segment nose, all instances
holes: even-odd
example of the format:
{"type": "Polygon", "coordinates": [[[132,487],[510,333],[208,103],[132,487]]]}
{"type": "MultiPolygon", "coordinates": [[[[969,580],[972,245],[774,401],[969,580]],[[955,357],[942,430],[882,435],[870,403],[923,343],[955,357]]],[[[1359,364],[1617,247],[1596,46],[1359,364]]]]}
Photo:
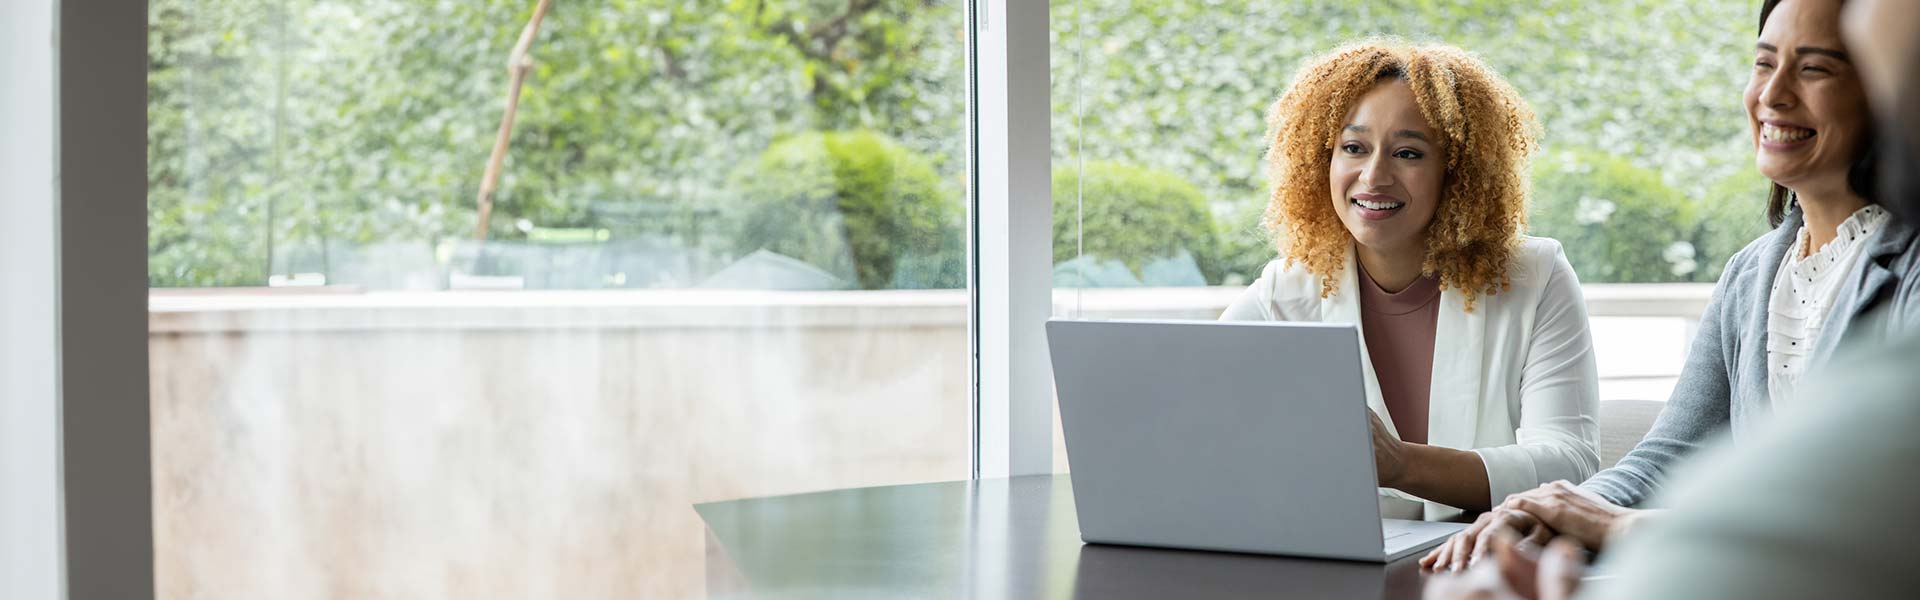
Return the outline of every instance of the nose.
{"type": "Polygon", "coordinates": [[[1789,68],[1776,68],[1763,82],[1758,100],[1761,105],[1777,110],[1784,110],[1789,109],[1797,105],[1796,81],[1789,68]]]}
{"type": "Polygon", "coordinates": [[[1363,165],[1357,181],[1367,190],[1383,190],[1394,184],[1394,176],[1388,154],[1384,152],[1377,152],[1370,155],[1363,165]]]}

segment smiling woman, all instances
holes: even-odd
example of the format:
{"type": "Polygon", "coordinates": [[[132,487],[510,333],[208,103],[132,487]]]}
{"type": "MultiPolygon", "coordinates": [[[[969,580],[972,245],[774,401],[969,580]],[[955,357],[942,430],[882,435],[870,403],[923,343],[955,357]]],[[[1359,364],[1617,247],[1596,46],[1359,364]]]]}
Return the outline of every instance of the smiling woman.
{"type": "Polygon", "coordinates": [[[1526,164],[1536,145],[1537,125],[1530,109],[1517,93],[1478,59],[1457,48],[1369,42],[1342,47],[1310,63],[1268,112],[1268,175],[1273,185],[1265,225],[1281,235],[1280,254],[1323,278],[1323,295],[1337,290],[1333,274],[1345,266],[1347,248],[1357,240],[1360,259],[1376,274],[1392,273],[1409,282],[1419,273],[1436,277],[1447,287],[1461,290],[1469,307],[1482,295],[1496,293],[1507,283],[1507,264],[1525,222],[1526,164]],[[1393,206],[1411,202],[1412,210],[1393,206]],[[1360,200],[1385,210],[1368,209],[1360,200]],[[1324,210],[1329,197],[1335,210],[1324,210]]]}
{"type": "Polygon", "coordinates": [[[1558,478],[1585,477],[1596,469],[1597,376],[1579,282],[1554,240],[1523,236],[1528,158],[1537,145],[1534,114],[1509,84],[1476,57],[1456,47],[1371,40],[1338,48],[1308,62],[1269,112],[1267,163],[1272,189],[1265,222],[1281,255],[1222,316],[1223,320],[1358,322],[1365,341],[1362,353],[1380,485],[1400,499],[1426,499],[1428,505],[1389,501],[1391,516],[1439,518],[1458,514],[1453,508],[1484,509],[1493,499],[1558,478]]]}

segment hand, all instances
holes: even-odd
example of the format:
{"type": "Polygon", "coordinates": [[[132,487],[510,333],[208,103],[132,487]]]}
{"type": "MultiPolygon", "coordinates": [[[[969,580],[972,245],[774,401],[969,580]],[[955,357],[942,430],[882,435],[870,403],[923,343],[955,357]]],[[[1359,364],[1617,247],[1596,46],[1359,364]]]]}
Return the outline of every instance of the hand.
{"type": "Polygon", "coordinates": [[[1501,535],[1513,536],[1536,547],[1546,543],[1553,533],[1538,519],[1528,513],[1501,506],[1481,514],[1469,527],[1453,536],[1422,558],[1419,563],[1424,571],[1462,571],[1474,564],[1489,550],[1491,539],[1501,535]]]}
{"type": "Polygon", "coordinates": [[[1404,442],[1394,437],[1386,430],[1377,413],[1368,410],[1374,458],[1380,487],[1398,487],[1406,468],[1404,452],[1404,442]]]}
{"type": "Polygon", "coordinates": [[[1446,600],[1480,599],[1501,600],[1517,599],[1542,600],[1567,600],[1577,593],[1585,567],[1584,558],[1576,542],[1563,538],[1553,540],[1544,550],[1532,542],[1518,538],[1508,530],[1498,530],[1488,541],[1489,554],[1493,559],[1478,564],[1464,573],[1450,573],[1437,574],[1428,580],[1425,597],[1446,600]]]}
{"type": "Polygon", "coordinates": [[[1511,496],[1501,506],[1526,513],[1561,535],[1570,537],[1590,549],[1601,550],[1608,541],[1630,528],[1642,512],[1617,506],[1589,490],[1584,489],[1562,480],[1511,496]]]}

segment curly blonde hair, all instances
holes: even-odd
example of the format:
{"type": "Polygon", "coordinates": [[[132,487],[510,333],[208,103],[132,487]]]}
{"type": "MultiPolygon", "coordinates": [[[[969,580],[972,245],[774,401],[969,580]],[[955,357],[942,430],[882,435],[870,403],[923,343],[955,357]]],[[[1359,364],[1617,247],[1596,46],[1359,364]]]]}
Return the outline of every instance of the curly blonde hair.
{"type": "Polygon", "coordinates": [[[1407,82],[1423,117],[1439,134],[1447,158],[1445,182],[1434,218],[1427,228],[1428,245],[1422,274],[1438,277],[1443,288],[1461,289],[1470,312],[1479,293],[1491,295],[1509,287],[1508,267],[1526,222],[1529,159],[1538,145],[1539,125],[1529,105],[1493,69],[1462,48],[1436,44],[1413,45],[1399,40],[1374,38],[1345,45],[1306,61],[1267,115],[1269,150],[1265,156],[1272,197],[1262,221],[1288,266],[1298,262],[1322,279],[1322,298],[1333,293],[1352,238],[1331,206],[1328,173],[1335,140],[1351,107],[1378,82],[1389,77],[1407,82]]]}

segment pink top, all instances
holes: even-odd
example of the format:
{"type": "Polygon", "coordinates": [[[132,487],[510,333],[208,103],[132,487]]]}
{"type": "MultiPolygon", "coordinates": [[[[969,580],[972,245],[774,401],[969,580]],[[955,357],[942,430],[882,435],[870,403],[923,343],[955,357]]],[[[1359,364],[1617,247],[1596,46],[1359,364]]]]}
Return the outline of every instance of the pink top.
{"type": "Polygon", "coordinates": [[[1363,337],[1390,417],[1402,441],[1425,444],[1428,438],[1428,410],[1440,291],[1439,280],[1430,276],[1423,276],[1398,293],[1389,293],[1383,289],[1360,267],[1359,286],[1363,337]]]}

